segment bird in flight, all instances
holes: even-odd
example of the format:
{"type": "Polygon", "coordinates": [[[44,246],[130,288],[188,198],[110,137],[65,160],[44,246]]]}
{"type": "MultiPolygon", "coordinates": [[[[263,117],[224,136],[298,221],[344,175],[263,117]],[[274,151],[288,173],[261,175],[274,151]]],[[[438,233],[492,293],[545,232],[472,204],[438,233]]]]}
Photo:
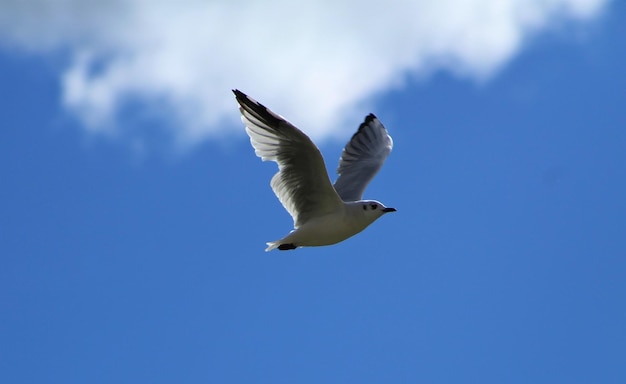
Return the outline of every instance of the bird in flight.
{"type": "Polygon", "coordinates": [[[294,220],[294,229],[282,239],[267,243],[266,252],[275,249],[290,250],[302,247],[331,245],[342,241],[360,232],[384,214],[397,211],[374,200],[362,200],[364,190],[382,166],[393,147],[393,142],[386,129],[374,114],[369,114],[343,150],[337,171],[339,175],[333,186],[330,180],[320,151],[306,134],[284,119],[239,90],[233,90],[248,134],[256,155],[264,161],[270,160],[277,163],[279,170],[271,180],[271,187],[282,204],[294,220]]]}

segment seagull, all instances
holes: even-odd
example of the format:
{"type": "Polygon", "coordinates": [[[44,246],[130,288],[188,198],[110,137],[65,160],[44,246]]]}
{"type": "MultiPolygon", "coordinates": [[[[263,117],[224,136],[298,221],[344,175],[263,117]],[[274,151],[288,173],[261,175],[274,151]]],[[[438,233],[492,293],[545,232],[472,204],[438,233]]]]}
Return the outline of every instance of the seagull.
{"type": "Polygon", "coordinates": [[[239,90],[233,90],[241,113],[241,118],[256,154],[264,161],[275,161],[278,165],[279,171],[272,177],[270,185],[283,206],[293,218],[295,228],[282,239],[267,243],[266,252],[274,249],[291,250],[300,247],[322,246],[336,244],[362,231],[384,214],[397,211],[375,200],[362,200],[365,188],[377,173],[392,150],[393,142],[386,129],[374,114],[369,114],[343,150],[337,171],[338,177],[333,186],[330,180],[320,151],[307,135],[283,118],[239,90]]]}

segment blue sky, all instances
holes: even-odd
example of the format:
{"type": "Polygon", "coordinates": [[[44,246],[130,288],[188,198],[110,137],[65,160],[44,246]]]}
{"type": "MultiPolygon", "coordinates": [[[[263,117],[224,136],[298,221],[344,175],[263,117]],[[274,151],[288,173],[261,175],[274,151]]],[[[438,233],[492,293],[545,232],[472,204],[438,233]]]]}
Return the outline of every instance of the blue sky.
{"type": "MultiPolygon", "coordinates": [[[[307,112],[288,114],[298,108],[308,85],[297,83],[290,94],[279,79],[281,95],[269,85],[247,77],[245,84],[229,83],[205,99],[192,91],[181,97],[180,84],[155,90],[111,91],[115,113],[110,113],[92,97],[98,78],[97,67],[85,80],[85,94],[72,92],[66,78],[82,53],[72,44],[38,48],[10,36],[0,51],[0,94],[5,105],[0,111],[0,257],[0,381],[8,383],[173,383],[346,383],[452,383],[623,383],[626,379],[626,129],[625,91],[626,6],[614,1],[585,21],[556,20],[528,33],[510,54],[477,64],[468,56],[459,56],[459,65],[440,63],[424,71],[414,69],[399,82],[385,78],[363,90],[366,94],[325,105],[313,97],[307,112]],[[375,112],[394,138],[395,149],[365,194],[397,209],[355,237],[335,246],[264,253],[265,242],[281,238],[293,224],[268,185],[277,167],[256,158],[239,121],[230,88],[240,88],[316,137],[332,174],[341,149],[366,112],[375,112]],[[215,99],[232,109],[194,121],[177,107],[186,97],[197,102],[215,99]],[[317,105],[330,120],[344,105],[349,120],[340,131],[331,122],[314,126],[317,105]],[[162,104],[169,89],[175,102],[162,104]]],[[[115,66],[103,59],[103,74],[115,66]]]]}

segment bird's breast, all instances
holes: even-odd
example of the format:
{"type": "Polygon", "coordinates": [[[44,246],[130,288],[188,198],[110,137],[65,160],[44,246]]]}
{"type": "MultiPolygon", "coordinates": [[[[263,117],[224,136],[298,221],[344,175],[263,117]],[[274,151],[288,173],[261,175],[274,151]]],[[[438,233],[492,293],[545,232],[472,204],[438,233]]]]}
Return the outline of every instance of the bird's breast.
{"type": "Polygon", "coordinates": [[[368,226],[371,222],[364,222],[353,216],[347,215],[343,212],[340,214],[332,214],[313,219],[303,225],[293,232],[291,236],[296,243],[307,246],[318,246],[334,244],[342,241],[360,232],[368,226]]]}

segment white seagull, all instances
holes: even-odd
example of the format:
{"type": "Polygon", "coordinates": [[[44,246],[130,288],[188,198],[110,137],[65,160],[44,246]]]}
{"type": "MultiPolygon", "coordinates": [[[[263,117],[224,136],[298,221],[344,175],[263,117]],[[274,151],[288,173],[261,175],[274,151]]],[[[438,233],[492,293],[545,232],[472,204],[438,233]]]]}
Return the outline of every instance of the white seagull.
{"type": "Polygon", "coordinates": [[[295,249],[299,247],[332,245],[342,241],[360,232],[384,214],[396,211],[375,200],[361,200],[366,187],[382,166],[392,149],[393,143],[385,128],[374,114],[369,114],[343,150],[337,171],[339,177],[332,186],[321,153],[308,136],[283,118],[240,91],[233,89],[248,134],[256,155],[264,161],[270,160],[278,163],[279,171],[271,179],[271,187],[282,204],[294,220],[294,229],[282,239],[267,243],[266,251],[295,249]]]}

